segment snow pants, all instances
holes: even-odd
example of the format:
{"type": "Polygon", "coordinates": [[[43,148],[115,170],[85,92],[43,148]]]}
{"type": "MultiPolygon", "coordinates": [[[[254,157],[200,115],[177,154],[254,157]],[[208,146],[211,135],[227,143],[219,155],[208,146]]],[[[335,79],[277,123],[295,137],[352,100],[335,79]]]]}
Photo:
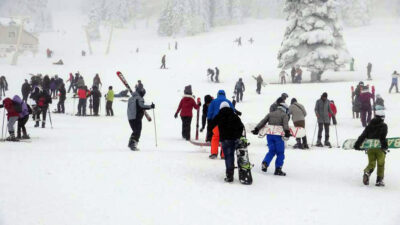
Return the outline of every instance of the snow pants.
{"type": "Polygon", "coordinates": [[[57,105],[57,111],[60,113],[65,113],[65,108],[64,104],[65,102],[65,98],[61,98],[61,96],[57,105]]]}
{"type": "Polygon", "coordinates": [[[396,93],[398,93],[399,92],[398,85],[397,83],[392,83],[389,90],[389,92],[390,94],[394,86],[396,89],[396,93]]]}
{"type": "Polygon", "coordinates": [[[18,123],[17,136],[20,137],[21,137],[21,129],[23,134],[23,135],[27,135],[26,127],[25,126],[29,118],[29,115],[26,116],[18,119],[18,123]]]}
{"type": "Polygon", "coordinates": [[[237,102],[242,102],[243,96],[243,91],[241,90],[236,90],[236,98],[237,102]]]}
{"type": "Polygon", "coordinates": [[[259,94],[261,94],[261,86],[262,84],[261,83],[257,83],[257,87],[256,92],[259,94]]]}
{"type": "Polygon", "coordinates": [[[225,157],[226,173],[232,173],[233,175],[234,171],[235,165],[234,166],[235,156],[235,151],[238,145],[238,141],[236,140],[225,140],[223,141],[222,142],[222,146],[225,157]]]}
{"type": "Polygon", "coordinates": [[[86,111],[87,99],[79,99],[78,106],[78,115],[86,116],[84,115],[86,115],[86,111]]]}
{"type": "Polygon", "coordinates": [[[286,78],[284,77],[279,78],[281,79],[281,84],[286,84],[286,78]]]}
{"type": "Polygon", "coordinates": [[[283,164],[284,164],[285,154],[284,155],[285,148],[285,144],[282,138],[282,136],[278,135],[267,135],[267,139],[268,145],[269,150],[265,157],[263,161],[264,162],[269,166],[272,160],[276,155],[277,157],[275,163],[276,168],[282,168],[283,164]]]}
{"type": "MultiPolygon", "coordinates": [[[[212,131],[213,135],[211,141],[211,154],[218,155],[219,141],[219,129],[217,125],[212,131]]],[[[224,157],[223,147],[221,150],[221,157],[224,157]]]]}
{"type": "Polygon", "coordinates": [[[384,177],[385,161],[386,154],[385,153],[382,149],[369,149],[367,153],[368,155],[368,160],[369,162],[367,166],[363,172],[372,173],[376,166],[377,163],[378,165],[377,172],[377,176],[382,178],[384,177]]]}
{"type": "Polygon", "coordinates": [[[138,119],[129,120],[129,123],[132,130],[131,139],[135,140],[135,141],[139,142],[140,136],[141,136],[142,124],[142,118],[136,118],[138,119]]]}
{"type": "Polygon", "coordinates": [[[329,130],[330,124],[328,123],[318,123],[318,141],[320,142],[322,138],[322,133],[324,129],[325,131],[325,140],[326,142],[329,141],[329,130]]]}
{"type": "Polygon", "coordinates": [[[372,111],[371,109],[367,109],[367,110],[362,109],[361,112],[361,118],[362,126],[364,127],[368,126],[366,125],[369,124],[370,120],[371,122],[372,111]]]}
{"type": "Polygon", "coordinates": [[[107,101],[106,104],[106,112],[107,116],[112,116],[114,115],[112,107],[113,102],[111,101],[107,101]]]}
{"type": "Polygon", "coordinates": [[[182,137],[187,140],[190,140],[191,132],[191,127],[192,117],[181,117],[182,123],[182,137]]]}
{"type": "Polygon", "coordinates": [[[97,115],[99,114],[99,109],[100,99],[93,99],[93,109],[94,115],[98,116],[97,115]]]}
{"type": "Polygon", "coordinates": [[[47,115],[48,106],[46,107],[37,107],[36,110],[34,120],[38,123],[40,120],[40,115],[42,115],[42,122],[45,123],[47,115]]]}
{"type": "Polygon", "coordinates": [[[8,120],[7,126],[9,133],[15,133],[14,124],[15,126],[15,124],[18,120],[18,116],[14,117],[10,117],[8,120]]]}

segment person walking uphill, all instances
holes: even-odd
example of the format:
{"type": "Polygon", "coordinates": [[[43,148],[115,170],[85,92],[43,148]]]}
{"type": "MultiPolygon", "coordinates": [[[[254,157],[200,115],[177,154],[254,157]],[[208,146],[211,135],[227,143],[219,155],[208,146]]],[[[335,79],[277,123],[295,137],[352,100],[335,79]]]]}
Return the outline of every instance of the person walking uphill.
{"type": "MultiPolygon", "coordinates": [[[[275,163],[275,170],[274,175],[282,176],[286,176],[286,173],[281,170],[284,164],[285,154],[284,155],[285,148],[285,144],[281,134],[273,135],[268,134],[267,137],[268,146],[269,150],[264,159],[261,166],[263,172],[267,172],[268,167],[269,167],[272,160],[276,155],[277,157],[275,163]]],[[[260,121],[256,127],[252,132],[254,135],[258,135],[259,131],[267,124],[275,126],[281,126],[285,133],[284,138],[287,139],[290,137],[290,129],[288,123],[289,119],[287,113],[286,113],[288,109],[286,103],[281,103],[275,111],[269,113],[264,119],[260,121]]]]}
{"type": "Polygon", "coordinates": [[[196,103],[193,96],[192,95],[192,89],[190,85],[185,87],[184,93],[184,97],[182,98],[180,102],[177,110],[174,117],[177,118],[180,111],[180,114],[182,122],[182,136],[185,140],[189,141],[191,136],[191,124],[193,115],[192,112],[193,108],[198,110],[201,105],[201,103],[200,102],[196,103]]]}
{"type": "Polygon", "coordinates": [[[371,121],[372,113],[372,106],[371,101],[373,101],[374,95],[369,91],[369,87],[368,86],[364,86],[359,97],[359,101],[361,102],[361,122],[363,127],[366,127],[369,122],[371,121]]]}
{"type": "MultiPolygon", "coordinates": [[[[294,126],[297,127],[305,128],[305,118],[307,115],[305,108],[302,104],[298,103],[296,99],[292,97],[291,104],[289,107],[289,115],[292,115],[292,118],[294,126]]],[[[300,138],[296,138],[296,142],[297,142],[294,148],[303,149],[309,149],[309,147],[307,143],[307,138],[305,135],[302,139],[300,138]]]]}
{"type": "Polygon", "coordinates": [[[378,110],[374,119],[372,119],[370,124],[366,128],[356,142],[354,148],[357,150],[362,150],[361,146],[365,139],[379,139],[381,146],[381,148],[375,148],[367,150],[368,158],[369,163],[368,164],[364,171],[363,182],[365,185],[369,185],[369,180],[370,176],[373,172],[378,163],[376,186],[384,186],[384,176],[385,162],[386,152],[388,148],[388,144],[386,138],[388,131],[388,126],[384,123],[385,115],[384,110],[378,110]]]}
{"type": "Polygon", "coordinates": [[[139,90],[135,91],[130,98],[129,97],[128,104],[127,113],[130,126],[132,130],[132,133],[129,140],[128,147],[133,151],[138,151],[139,149],[137,148],[141,134],[142,126],[142,120],[144,115],[144,111],[150,109],[154,109],[155,107],[156,106],[152,103],[151,105],[146,105],[144,104],[144,100],[143,98],[146,92],[144,88],[139,90]]]}
{"type": "Polygon", "coordinates": [[[331,148],[331,145],[329,141],[329,135],[330,119],[329,114],[333,115],[332,116],[333,124],[335,125],[337,124],[335,115],[334,114],[331,109],[330,105],[330,101],[328,99],[328,95],[325,91],[319,100],[317,100],[314,110],[317,118],[318,126],[318,138],[316,146],[319,147],[323,147],[321,140],[322,138],[322,133],[324,129],[325,131],[325,140],[324,145],[331,148]]]}
{"type": "Polygon", "coordinates": [[[244,126],[239,117],[235,114],[234,110],[230,106],[228,102],[221,102],[219,112],[215,118],[211,121],[210,128],[213,129],[218,126],[220,134],[220,142],[222,143],[222,147],[225,157],[226,172],[226,176],[225,181],[228,182],[233,182],[234,179],[235,157],[234,158],[236,148],[237,148],[239,141],[243,134],[244,126]]]}
{"type": "Polygon", "coordinates": [[[240,78],[239,81],[236,82],[234,93],[236,94],[236,99],[238,103],[241,102],[242,102],[243,98],[243,93],[245,90],[245,86],[242,80],[242,78],[240,78]]]}
{"type": "MultiPolygon", "coordinates": [[[[113,110],[112,106],[114,98],[114,94],[113,87],[111,86],[109,86],[109,90],[105,97],[106,97],[106,116],[114,116],[113,110]]],[[[144,90],[143,88],[141,89],[137,89],[136,92],[143,90],[144,90]]]]}
{"type": "MultiPolygon", "coordinates": [[[[233,105],[226,97],[225,91],[223,90],[219,90],[217,96],[217,98],[213,100],[210,104],[208,109],[207,118],[210,122],[211,123],[214,118],[218,115],[220,109],[220,105],[224,102],[227,102],[229,105],[234,111],[236,114],[236,110],[235,110],[233,105]]],[[[211,159],[216,159],[218,155],[218,151],[220,136],[219,130],[217,126],[212,129],[211,130],[211,126],[209,126],[209,131],[207,132],[212,132],[211,147],[211,155],[208,157],[211,159]]],[[[221,158],[224,158],[223,150],[221,150],[221,158]]]]}
{"type": "Polygon", "coordinates": [[[0,109],[4,107],[7,112],[7,117],[8,121],[7,126],[10,136],[5,139],[7,141],[18,141],[15,136],[15,131],[14,126],[17,121],[18,121],[19,115],[19,114],[22,110],[22,106],[19,104],[18,104],[9,98],[5,98],[2,105],[0,105],[0,109]]]}

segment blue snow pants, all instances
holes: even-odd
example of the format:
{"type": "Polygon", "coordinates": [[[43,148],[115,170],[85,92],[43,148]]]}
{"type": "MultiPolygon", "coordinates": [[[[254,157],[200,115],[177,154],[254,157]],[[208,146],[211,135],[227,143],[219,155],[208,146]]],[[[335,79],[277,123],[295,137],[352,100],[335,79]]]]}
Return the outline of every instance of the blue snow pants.
{"type": "Polygon", "coordinates": [[[277,156],[275,163],[276,168],[282,168],[284,161],[285,157],[284,153],[285,149],[285,144],[283,140],[282,141],[282,136],[278,135],[267,135],[268,146],[269,150],[265,157],[263,161],[264,162],[269,166],[271,162],[275,155],[277,156]]]}

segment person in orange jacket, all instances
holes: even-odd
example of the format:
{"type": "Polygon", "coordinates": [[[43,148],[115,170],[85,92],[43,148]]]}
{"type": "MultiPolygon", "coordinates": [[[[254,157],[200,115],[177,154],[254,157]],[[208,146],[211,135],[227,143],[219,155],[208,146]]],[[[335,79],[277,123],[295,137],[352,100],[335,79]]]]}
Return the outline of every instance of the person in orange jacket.
{"type": "Polygon", "coordinates": [[[90,94],[90,92],[87,88],[87,86],[85,86],[80,88],[79,87],[77,94],[79,99],[78,108],[78,114],[77,112],[76,116],[86,116],[86,112],[87,98],[90,94]]]}

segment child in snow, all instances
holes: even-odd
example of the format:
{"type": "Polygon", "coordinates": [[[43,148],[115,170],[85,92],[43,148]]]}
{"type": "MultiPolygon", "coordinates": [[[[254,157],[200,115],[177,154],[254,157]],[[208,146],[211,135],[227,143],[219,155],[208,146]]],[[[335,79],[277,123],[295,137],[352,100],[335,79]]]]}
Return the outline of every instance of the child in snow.
{"type": "Polygon", "coordinates": [[[200,102],[196,103],[194,98],[192,95],[192,90],[191,85],[188,86],[186,86],[184,91],[184,95],[180,102],[177,110],[174,117],[177,118],[178,116],[179,111],[181,113],[180,114],[182,122],[182,136],[185,140],[190,141],[191,125],[192,118],[193,116],[192,112],[193,108],[198,110],[201,105],[201,103],[200,102]]]}
{"type": "MultiPolygon", "coordinates": [[[[275,163],[275,170],[274,175],[282,176],[286,176],[286,173],[281,170],[283,166],[285,157],[284,150],[285,152],[285,143],[280,134],[274,135],[269,135],[268,133],[267,138],[268,146],[269,150],[264,159],[262,163],[262,171],[266,172],[273,158],[277,156],[275,163]]],[[[290,131],[288,123],[289,118],[287,114],[288,108],[285,103],[281,103],[278,107],[278,109],[270,113],[262,120],[259,123],[256,127],[252,132],[254,135],[258,135],[259,131],[267,124],[277,126],[282,126],[285,133],[284,138],[287,140],[290,136],[290,131]]]]}
{"type": "Polygon", "coordinates": [[[2,105],[0,105],[0,109],[4,107],[7,112],[7,118],[8,120],[7,127],[10,135],[7,139],[6,137],[6,141],[18,141],[15,136],[15,131],[14,126],[15,124],[18,120],[19,116],[19,112],[23,111],[22,110],[22,106],[9,98],[5,98],[2,105]]]}
{"type": "Polygon", "coordinates": [[[219,131],[219,135],[225,157],[226,175],[225,182],[233,182],[234,172],[234,162],[235,158],[234,155],[240,139],[243,133],[244,126],[239,117],[235,113],[228,102],[225,101],[220,104],[218,113],[211,122],[210,126],[211,130],[218,126],[219,131]]]}
{"type": "Polygon", "coordinates": [[[381,148],[375,148],[367,150],[369,165],[364,169],[363,182],[365,185],[369,185],[369,178],[378,163],[377,175],[376,186],[384,186],[384,172],[386,152],[388,148],[388,144],[386,138],[388,130],[388,126],[384,123],[385,115],[384,110],[376,111],[376,115],[374,119],[370,122],[356,142],[354,148],[357,150],[362,150],[361,147],[362,144],[365,139],[379,139],[381,144],[381,148]]]}

